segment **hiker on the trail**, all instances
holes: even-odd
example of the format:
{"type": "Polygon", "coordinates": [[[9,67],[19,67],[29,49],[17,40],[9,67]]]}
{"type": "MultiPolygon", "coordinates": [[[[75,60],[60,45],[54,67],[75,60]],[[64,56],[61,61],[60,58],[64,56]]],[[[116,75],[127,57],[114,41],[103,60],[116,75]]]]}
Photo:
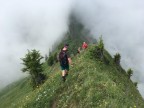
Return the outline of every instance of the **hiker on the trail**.
{"type": "Polygon", "coordinates": [[[89,45],[85,42],[83,42],[82,49],[86,49],[88,46],[89,45]]]}
{"type": "Polygon", "coordinates": [[[72,62],[70,56],[68,52],[68,44],[65,44],[60,53],[59,54],[59,60],[62,72],[62,78],[65,83],[66,77],[68,74],[69,68],[69,64],[73,63],[72,62]]]}

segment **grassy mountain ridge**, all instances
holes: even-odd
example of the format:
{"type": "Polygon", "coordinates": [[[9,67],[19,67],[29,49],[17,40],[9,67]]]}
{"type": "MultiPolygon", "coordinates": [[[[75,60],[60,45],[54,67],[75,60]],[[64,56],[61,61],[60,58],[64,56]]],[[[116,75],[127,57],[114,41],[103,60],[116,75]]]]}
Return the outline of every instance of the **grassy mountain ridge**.
{"type": "MultiPolygon", "coordinates": [[[[62,47],[64,43],[69,43],[70,47],[69,52],[74,55],[72,58],[74,65],[73,67],[70,67],[70,71],[65,83],[62,82],[61,77],[61,71],[58,63],[56,63],[52,66],[48,66],[46,62],[43,64],[44,72],[48,78],[44,84],[37,88],[38,89],[33,90],[29,83],[30,81],[29,77],[21,80],[8,87],[4,89],[0,93],[0,108],[144,108],[144,101],[141,96],[137,89],[132,82],[128,77],[124,69],[115,65],[113,62],[113,59],[105,49],[104,55],[110,63],[106,64],[99,60],[93,58],[91,52],[96,49],[94,44],[90,44],[88,49],[86,51],[82,51],[81,54],[76,54],[78,46],[81,46],[82,42],[86,40],[88,43],[92,39],[87,40],[86,36],[89,35],[84,30],[83,26],[78,23],[73,19],[70,25],[70,30],[66,36],[67,37],[62,44],[59,45],[58,48],[62,47]]],[[[55,49],[52,54],[59,51],[59,49],[55,49]]]]}
{"type": "Polygon", "coordinates": [[[45,63],[45,72],[47,73],[48,79],[44,84],[34,91],[30,90],[31,86],[27,86],[29,80],[25,80],[25,82],[22,87],[21,83],[24,83],[20,81],[18,86],[17,84],[17,88],[12,88],[9,92],[4,94],[0,99],[0,108],[97,108],[95,107],[102,108],[132,108],[136,107],[139,108],[143,108],[144,106],[143,100],[138,91],[132,82],[128,77],[124,70],[120,70],[113,64],[112,63],[112,59],[110,55],[106,52],[105,53],[109,59],[111,63],[107,65],[90,57],[90,51],[93,47],[94,46],[90,46],[90,48],[86,51],[82,52],[80,55],[76,55],[73,59],[74,65],[71,69],[68,77],[65,83],[61,82],[61,76],[60,78],[61,72],[59,68],[59,64],[56,64],[51,67],[48,67],[45,63]]]}

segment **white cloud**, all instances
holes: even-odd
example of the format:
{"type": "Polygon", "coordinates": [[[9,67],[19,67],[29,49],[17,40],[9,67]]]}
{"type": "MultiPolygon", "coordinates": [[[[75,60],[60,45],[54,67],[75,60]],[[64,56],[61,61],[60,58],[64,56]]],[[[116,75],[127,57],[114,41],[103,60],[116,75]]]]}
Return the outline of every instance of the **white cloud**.
{"type": "MultiPolygon", "coordinates": [[[[143,74],[144,68],[143,69],[144,61],[144,42],[143,44],[144,36],[144,9],[143,4],[144,6],[144,1],[140,0],[139,1],[131,0],[126,0],[128,1],[122,0],[116,0],[118,1],[112,0],[108,0],[110,1],[104,0],[79,0],[75,7],[75,13],[78,19],[84,24],[86,28],[90,29],[93,36],[97,38],[101,35],[103,35],[103,37],[106,49],[113,55],[118,52],[121,54],[122,58],[122,66],[126,69],[131,68],[135,71],[134,72],[133,80],[136,81],[142,85],[144,85],[144,72],[143,74]]],[[[139,90],[143,96],[144,98],[143,92],[143,88],[142,90],[139,86],[139,90]]]]}
{"type": "Polygon", "coordinates": [[[0,87],[2,87],[13,81],[23,77],[24,74],[20,71],[21,67],[22,67],[20,63],[23,62],[19,59],[22,58],[27,53],[27,49],[34,49],[40,50],[40,51],[43,55],[47,53],[52,46],[57,40],[58,39],[63,36],[66,32],[68,28],[68,18],[71,11],[72,5],[72,0],[40,0],[42,1],[36,0],[6,0],[4,1],[0,0],[0,50],[1,48],[0,57],[0,62],[1,60],[0,67],[1,71],[0,72],[0,87]]]}
{"type": "Polygon", "coordinates": [[[122,59],[122,66],[126,69],[131,68],[135,71],[134,75],[133,80],[139,83],[138,88],[143,96],[144,97],[142,88],[144,85],[144,72],[143,74],[144,68],[144,46],[143,42],[144,38],[144,6],[144,1],[140,0],[139,1],[131,0],[108,0],[76,0],[40,0],[42,1],[34,0],[0,0],[0,50],[1,48],[0,57],[1,62],[0,67],[0,85],[4,85],[10,83],[10,82],[19,78],[24,74],[20,72],[21,65],[20,64],[20,58],[23,57],[27,49],[31,49],[35,48],[41,51],[42,55],[48,52],[48,50],[54,43],[60,37],[67,31],[69,13],[70,15],[72,8],[76,15],[79,20],[84,24],[86,28],[90,29],[93,36],[97,38],[101,35],[103,35],[105,46],[110,52],[113,56],[117,52],[121,53],[122,59]],[[73,2],[76,4],[73,7],[73,2]]]}

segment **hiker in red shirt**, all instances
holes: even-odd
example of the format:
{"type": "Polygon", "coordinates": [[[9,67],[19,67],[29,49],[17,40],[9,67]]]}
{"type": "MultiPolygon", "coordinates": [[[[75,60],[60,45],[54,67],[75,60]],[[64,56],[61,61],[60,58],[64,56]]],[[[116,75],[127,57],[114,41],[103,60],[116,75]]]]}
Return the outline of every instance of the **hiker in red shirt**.
{"type": "Polygon", "coordinates": [[[86,49],[88,46],[86,42],[83,42],[82,49],[86,49]]]}

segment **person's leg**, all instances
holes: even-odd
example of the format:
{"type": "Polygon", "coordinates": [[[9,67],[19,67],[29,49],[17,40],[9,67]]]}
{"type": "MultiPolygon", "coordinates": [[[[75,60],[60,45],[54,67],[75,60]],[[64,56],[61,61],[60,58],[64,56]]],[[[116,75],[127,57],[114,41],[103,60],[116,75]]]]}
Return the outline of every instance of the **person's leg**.
{"type": "Polygon", "coordinates": [[[62,79],[65,83],[66,78],[65,74],[65,70],[62,70],[62,79]]]}
{"type": "Polygon", "coordinates": [[[62,73],[62,78],[65,83],[66,78],[65,74],[65,70],[63,70],[62,73]]]}
{"type": "Polygon", "coordinates": [[[69,71],[65,70],[65,76],[68,76],[68,72],[69,71]]]}
{"type": "Polygon", "coordinates": [[[65,77],[65,67],[63,66],[61,66],[62,74],[62,79],[65,83],[66,78],[65,77]]]}
{"type": "Polygon", "coordinates": [[[70,65],[67,65],[65,71],[65,76],[68,76],[69,66],[70,65]]]}
{"type": "Polygon", "coordinates": [[[65,76],[65,72],[66,74],[65,70],[62,70],[62,76],[65,76]]]}
{"type": "Polygon", "coordinates": [[[68,74],[69,69],[69,65],[65,66],[61,66],[62,72],[62,78],[65,83],[66,77],[68,74]]]}

